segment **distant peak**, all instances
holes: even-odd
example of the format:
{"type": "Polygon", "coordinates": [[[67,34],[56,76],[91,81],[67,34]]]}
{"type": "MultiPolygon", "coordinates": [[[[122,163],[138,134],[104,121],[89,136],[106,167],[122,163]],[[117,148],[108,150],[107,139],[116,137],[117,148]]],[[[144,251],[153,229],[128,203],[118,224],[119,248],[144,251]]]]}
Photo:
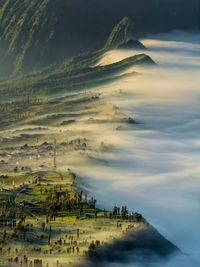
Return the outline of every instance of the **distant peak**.
{"type": "Polygon", "coordinates": [[[116,48],[132,39],[134,34],[134,25],[132,21],[127,17],[124,17],[113,29],[105,45],[105,49],[111,49],[116,48]]]}
{"type": "Polygon", "coordinates": [[[135,40],[131,39],[126,42],[123,42],[125,43],[119,45],[118,48],[123,49],[130,49],[143,50],[147,50],[147,49],[139,40],[135,40]]]}

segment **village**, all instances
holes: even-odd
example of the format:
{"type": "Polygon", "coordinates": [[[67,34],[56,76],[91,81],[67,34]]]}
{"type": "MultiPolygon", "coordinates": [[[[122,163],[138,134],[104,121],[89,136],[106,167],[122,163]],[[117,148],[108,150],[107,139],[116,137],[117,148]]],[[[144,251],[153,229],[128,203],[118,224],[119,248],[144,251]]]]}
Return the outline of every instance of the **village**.
{"type": "Polygon", "coordinates": [[[75,266],[94,250],[111,243],[118,238],[124,238],[128,233],[142,229],[147,228],[148,224],[142,216],[142,215],[136,212],[129,212],[127,206],[119,207],[115,206],[112,211],[103,210],[99,208],[97,200],[79,188],[79,177],[69,169],[65,172],[57,172],[56,170],[49,172],[37,172],[24,175],[22,174],[15,174],[20,176],[21,184],[10,183],[6,189],[5,182],[0,194],[1,201],[0,208],[0,266],[46,267],[51,266],[63,267],[68,266],[75,266]]]}

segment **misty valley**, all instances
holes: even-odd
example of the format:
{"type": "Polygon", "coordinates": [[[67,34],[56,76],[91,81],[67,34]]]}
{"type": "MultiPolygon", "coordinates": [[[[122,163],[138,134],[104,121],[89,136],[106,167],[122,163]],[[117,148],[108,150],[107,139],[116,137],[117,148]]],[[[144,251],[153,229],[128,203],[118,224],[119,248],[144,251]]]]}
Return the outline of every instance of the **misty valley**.
{"type": "MultiPolygon", "coordinates": [[[[91,20],[102,33],[99,37],[99,46],[94,28],[88,28],[84,37],[77,29],[78,19],[64,37],[65,26],[69,28],[69,17],[64,18],[64,9],[69,8],[67,16],[74,12],[72,1],[34,0],[29,6],[27,0],[19,1],[3,0],[0,4],[0,187],[0,266],[5,267],[144,267],[198,267],[200,262],[199,253],[200,238],[199,231],[200,214],[199,209],[199,148],[200,144],[199,133],[200,125],[199,110],[200,31],[196,24],[196,9],[190,8],[193,4],[200,8],[197,1],[188,4],[188,12],[193,14],[192,26],[182,23],[182,9],[177,11],[176,0],[165,16],[174,20],[160,28],[156,27],[152,18],[154,4],[159,15],[160,26],[163,10],[159,1],[151,1],[149,12],[149,28],[138,19],[137,15],[128,12],[130,1],[125,1],[118,20],[120,9],[110,1],[105,12],[106,23],[92,13],[94,6],[86,5],[82,11],[91,9],[91,13],[85,22],[91,20]],[[111,6],[116,14],[107,19],[111,6]],[[172,15],[172,10],[181,17],[180,21],[172,15]],[[74,41],[80,37],[79,43],[74,41]]],[[[138,1],[134,0],[136,10],[141,11],[138,1]]],[[[185,0],[183,7],[184,12],[188,2],[185,0]]],[[[76,2],[78,7],[82,6],[81,0],[76,2]]],[[[107,5],[102,1],[102,10],[107,5]]],[[[99,12],[100,2],[95,9],[99,12]]]]}

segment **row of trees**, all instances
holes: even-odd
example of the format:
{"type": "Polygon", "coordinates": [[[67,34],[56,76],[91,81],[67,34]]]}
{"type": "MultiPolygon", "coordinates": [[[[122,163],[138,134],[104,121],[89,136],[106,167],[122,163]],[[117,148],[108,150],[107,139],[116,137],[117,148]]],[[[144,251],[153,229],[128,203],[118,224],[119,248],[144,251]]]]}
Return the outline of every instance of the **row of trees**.
{"type": "Polygon", "coordinates": [[[114,217],[119,218],[126,219],[130,219],[138,221],[144,220],[143,216],[139,213],[135,212],[129,213],[129,210],[128,212],[127,206],[123,206],[120,208],[121,207],[114,206],[113,210],[110,214],[110,218],[114,217]]]}
{"type": "Polygon", "coordinates": [[[47,217],[51,218],[50,219],[50,220],[54,220],[57,213],[60,212],[64,212],[66,211],[71,212],[76,211],[78,210],[80,215],[82,215],[84,211],[84,206],[88,206],[88,208],[96,209],[96,199],[93,198],[87,199],[87,195],[86,193],[83,197],[83,191],[79,192],[81,193],[75,192],[70,192],[66,190],[65,191],[61,190],[61,186],[57,192],[55,189],[48,192],[48,194],[45,203],[45,209],[47,213],[47,217]]]}
{"type": "Polygon", "coordinates": [[[121,208],[116,206],[114,206],[112,214],[114,217],[120,216],[121,217],[124,219],[128,218],[129,213],[127,207],[128,206],[122,206],[121,208]]]}

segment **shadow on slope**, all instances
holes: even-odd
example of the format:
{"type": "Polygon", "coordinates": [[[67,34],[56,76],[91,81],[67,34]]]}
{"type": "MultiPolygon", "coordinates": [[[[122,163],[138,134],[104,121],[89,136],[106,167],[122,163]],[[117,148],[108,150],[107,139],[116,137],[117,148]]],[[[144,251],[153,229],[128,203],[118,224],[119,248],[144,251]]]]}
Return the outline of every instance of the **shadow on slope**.
{"type": "Polygon", "coordinates": [[[144,230],[139,230],[138,232],[130,234],[123,240],[118,240],[113,242],[112,244],[97,248],[88,255],[86,263],[79,266],[91,266],[89,267],[98,266],[113,266],[121,263],[126,264],[131,262],[131,267],[134,263],[137,266],[148,266],[154,263],[167,260],[171,256],[177,253],[181,253],[179,249],[169,241],[164,238],[156,229],[151,226],[144,230]]]}

